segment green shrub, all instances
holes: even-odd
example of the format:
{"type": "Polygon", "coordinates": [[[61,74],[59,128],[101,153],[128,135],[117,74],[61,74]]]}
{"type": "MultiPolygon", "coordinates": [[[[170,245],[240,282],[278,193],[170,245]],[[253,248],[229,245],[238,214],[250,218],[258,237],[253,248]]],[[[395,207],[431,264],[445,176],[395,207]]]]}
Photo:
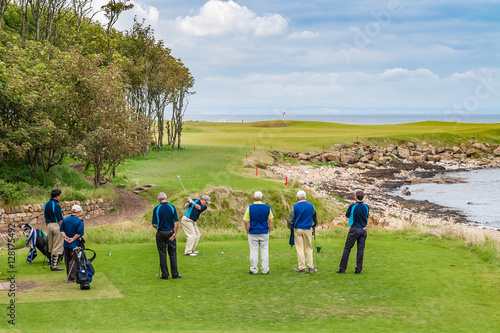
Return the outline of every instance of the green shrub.
{"type": "Polygon", "coordinates": [[[0,201],[8,203],[21,199],[26,196],[26,183],[10,183],[4,180],[0,179],[0,201]]]}

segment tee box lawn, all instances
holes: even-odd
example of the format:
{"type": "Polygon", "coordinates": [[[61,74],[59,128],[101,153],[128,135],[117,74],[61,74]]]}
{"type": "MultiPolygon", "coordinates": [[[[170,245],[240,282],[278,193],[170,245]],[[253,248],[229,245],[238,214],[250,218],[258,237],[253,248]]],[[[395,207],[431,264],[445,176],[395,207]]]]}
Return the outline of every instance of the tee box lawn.
{"type": "MultiPolygon", "coordinates": [[[[272,239],[270,245],[270,275],[249,275],[249,245],[245,240],[208,241],[199,243],[199,257],[179,256],[179,269],[183,279],[160,280],[156,276],[158,269],[158,257],[155,244],[95,244],[91,247],[99,254],[95,261],[96,274],[89,290],[81,291],[75,283],[65,285],[65,272],[53,272],[42,268],[42,258],[38,257],[32,266],[24,262],[28,251],[18,251],[16,263],[16,327],[9,325],[5,316],[0,324],[1,329],[13,328],[24,332],[47,331],[75,332],[126,331],[210,331],[214,332],[249,331],[327,331],[471,332],[498,332],[500,328],[500,314],[498,310],[500,273],[497,266],[482,261],[479,257],[456,241],[375,231],[368,236],[364,270],[360,275],[354,274],[355,251],[353,251],[346,275],[335,274],[343,247],[344,238],[318,236],[318,245],[322,248],[318,256],[319,272],[315,274],[298,274],[293,271],[297,263],[295,250],[290,248],[286,239],[272,239]]],[[[1,272],[6,272],[6,252],[1,252],[1,272]]],[[[6,292],[1,292],[1,304],[8,305],[9,299],[6,292]]],[[[185,243],[179,242],[178,247],[182,248],[185,243]]]]}

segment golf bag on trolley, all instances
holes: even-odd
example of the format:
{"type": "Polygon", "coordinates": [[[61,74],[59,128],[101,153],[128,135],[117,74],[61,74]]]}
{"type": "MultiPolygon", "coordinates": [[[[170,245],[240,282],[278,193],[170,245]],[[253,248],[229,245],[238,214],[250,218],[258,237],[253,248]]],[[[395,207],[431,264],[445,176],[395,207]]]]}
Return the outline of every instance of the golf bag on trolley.
{"type": "MultiPolygon", "coordinates": [[[[34,228],[30,223],[26,223],[19,225],[23,230],[23,234],[27,237],[27,241],[26,246],[30,248],[27,260],[29,263],[33,263],[33,261],[37,255],[37,248],[47,259],[47,263],[51,264],[50,263],[51,253],[49,252],[49,248],[47,234],[41,230],[34,228]]],[[[60,255],[58,259],[58,263],[63,261],[63,255],[60,255]]]]}
{"type": "Polygon", "coordinates": [[[92,278],[95,273],[95,270],[91,262],[96,258],[96,252],[90,249],[85,249],[84,245],[85,241],[82,237],[79,240],[79,245],[73,249],[74,259],[74,264],[76,267],[76,283],[80,285],[80,289],[84,290],[86,289],[90,289],[90,282],[92,282],[92,278]],[[92,258],[88,259],[86,256],[85,250],[93,252],[92,258]]]}
{"type": "Polygon", "coordinates": [[[19,226],[23,229],[23,234],[27,237],[27,241],[26,246],[30,248],[30,251],[28,255],[27,261],[33,264],[33,261],[37,255],[36,249],[38,249],[42,254],[48,258],[52,257],[51,256],[48,250],[48,242],[46,233],[41,230],[34,228],[30,223],[26,223],[19,226]]]}

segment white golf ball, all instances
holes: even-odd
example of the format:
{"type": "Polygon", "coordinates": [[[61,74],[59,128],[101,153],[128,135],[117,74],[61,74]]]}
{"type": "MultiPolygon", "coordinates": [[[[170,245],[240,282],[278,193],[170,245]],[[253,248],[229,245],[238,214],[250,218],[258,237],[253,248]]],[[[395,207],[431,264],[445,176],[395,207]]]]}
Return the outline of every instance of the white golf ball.
{"type": "Polygon", "coordinates": [[[224,252],[221,252],[221,254],[224,254],[224,252]]]}

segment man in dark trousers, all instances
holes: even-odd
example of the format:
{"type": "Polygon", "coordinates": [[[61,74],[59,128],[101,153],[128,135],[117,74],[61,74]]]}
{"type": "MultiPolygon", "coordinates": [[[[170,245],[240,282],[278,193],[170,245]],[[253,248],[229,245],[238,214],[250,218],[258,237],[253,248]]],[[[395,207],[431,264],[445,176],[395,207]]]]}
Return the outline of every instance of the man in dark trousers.
{"type": "Polygon", "coordinates": [[[351,249],[357,241],[357,256],[355,273],[360,274],[362,270],[365,243],[367,236],[367,224],[369,212],[369,207],[363,203],[364,193],[362,190],[356,190],[355,197],[356,203],[350,205],[346,213],[346,216],[349,220],[350,229],[348,233],[342,257],[339,268],[336,272],[340,274],[344,274],[346,270],[351,249]]]}
{"type": "Polygon", "coordinates": [[[52,271],[63,271],[64,269],[58,266],[60,261],[60,257],[63,253],[63,238],[60,232],[60,226],[63,220],[61,207],[59,203],[61,192],[58,188],[51,191],[51,198],[44,206],[44,215],[47,226],[48,250],[51,255],[50,262],[52,271]]]}
{"type": "Polygon", "coordinates": [[[166,280],[169,276],[166,257],[166,248],[168,248],[168,252],[172,277],[174,279],[183,277],[179,273],[177,268],[176,237],[179,226],[179,221],[175,207],[167,202],[167,195],[163,192],[158,193],[158,199],[160,203],[153,211],[152,225],[157,229],[156,238],[157,249],[159,254],[161,272],[162,274],[159,278],[166,280]]]}
{"type": "Polygon", "coordinates": [[[84,223],[80,216],[82,212],[81,206],[77,205],[72,205],[72,214],[64,219],[60,227],[60,232],[64,240],[64,257],[68,280],[66,281],[71,282],[76,282],[76,266],[74,262],[74,254],[73,249],[79,245],[78,241],[80,237],[84,235],[84,223]]]}
{"type": "Polygon", "coordinates": [[[269,239],[269,233],[273,227],[273,214],[270,206],[262,203],[263,195],[259,190],[254,193],[254,203],[247,208],[244,214],[244,218],[245,227],[247,232],[250,250],[250,270],[248,274],[257,275],[258,271],[258,262],[259,250],[260,248],[261,262],[261,270],[264,275],[269,274],[269,257],[268,253],[269,239]]]}

